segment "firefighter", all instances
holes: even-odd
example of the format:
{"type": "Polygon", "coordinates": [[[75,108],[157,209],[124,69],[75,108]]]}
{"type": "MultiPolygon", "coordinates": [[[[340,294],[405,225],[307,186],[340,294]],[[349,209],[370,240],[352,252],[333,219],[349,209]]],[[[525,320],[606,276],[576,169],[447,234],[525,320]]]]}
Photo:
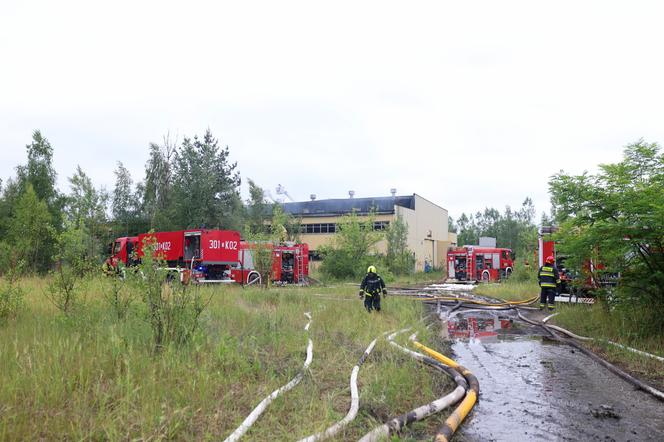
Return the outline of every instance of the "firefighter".
{"type": "Polygon", "coordinates": [[[380,304],[380,299],[381,291],[384,296],[388,296],[383,279],[378,274],[375,266],[372,265],[368,267],[367,272],[361,283],[359,294],[360,298],[364,298],[364,305],[368,312],[375,310],[379,313],[381,309],[380,304]]]}
{"type": "Polygon", "coordinates": [[[538,279],[541,289],[540,302],[539,309],[544,309],[547,305],[547,297],[548,299],[548,309],[552,311],[555,307],[554,304],[555,298],[561,283],[558,271],[554,264],[555,260],[553,256],[548,256],[545,261],[545,265],[539,268],[538,279]]]}

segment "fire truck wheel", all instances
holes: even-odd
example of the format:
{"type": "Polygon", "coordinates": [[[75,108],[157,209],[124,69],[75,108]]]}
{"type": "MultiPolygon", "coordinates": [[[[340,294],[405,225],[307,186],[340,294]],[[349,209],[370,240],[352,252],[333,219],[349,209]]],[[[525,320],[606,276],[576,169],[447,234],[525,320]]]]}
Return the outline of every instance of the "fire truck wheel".
{"type": "Polygon", "coordinates": [[[509,267],[505,269],[505,277],[506,279],[510,277],[512,272],[512,269],[513,268],[509,267]]]}
{"type": "Polygon", "coordinates": [[[489,272],[488,271],[484,271],[482,274],[482,282],[487,283],[489,282],[490,278],[489,272]]]}

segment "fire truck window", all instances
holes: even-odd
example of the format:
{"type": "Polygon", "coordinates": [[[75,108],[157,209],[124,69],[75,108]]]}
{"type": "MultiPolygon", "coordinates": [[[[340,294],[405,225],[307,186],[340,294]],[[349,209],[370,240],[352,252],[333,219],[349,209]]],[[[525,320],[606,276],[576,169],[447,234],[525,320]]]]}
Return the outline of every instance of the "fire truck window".
{"type": "Polygon", "coordinates": [[[483,255],[477,255],[476,260],[476,268],[479,269],[483,269],[484,257],[483,255]]]}
{"type": "Polygon", "coordinates": [[[503,259],[507,259],[507,251],[502,251],[502,257],[503,259]]]}
{"type": "Polygon", "coordinates": [[[113,254],[116,254],[120,252],[121,247],[121,243],[120,241],[116,241],[114,244],[113,250],[113,254]]]}
{"type": "Polygon", "coordinates": [[[485,258],[485,268],[487,269],[491,269],[492,267],[492,262],[490,257],[486,257],[488,258],[485,258]]]}
{"type": "Polygon", "coordinates": [[[185,239],[185,259],[188,260],[200,257],[200,236],[187,236],[185,239]]]}

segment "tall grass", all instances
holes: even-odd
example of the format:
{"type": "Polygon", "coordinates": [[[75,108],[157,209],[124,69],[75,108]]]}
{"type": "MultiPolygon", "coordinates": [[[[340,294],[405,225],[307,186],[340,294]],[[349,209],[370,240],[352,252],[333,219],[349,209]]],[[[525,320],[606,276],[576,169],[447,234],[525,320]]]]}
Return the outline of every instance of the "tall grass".
{"type": "Polygon", "coordinates": [[[519,301],[529,299],[540,294],[540,288],[536,282],[526,281],[518,281],[514,279],[509,279],[499,283],[480,284],[474,289],[474,293],[508,301],[519,301]]]}
{"type": "MultiPolygon", "coordinates": [[[[229,434],[261,399],[296,375],[304,360],[306,339],[304,311],[311,311],[314,319],[309,333],[314,343],[314,358],[309,372],[300,386],[274,402],[247,435],[247,440],[291,440],[323,429],[346,413],[349,403],[348,381],[351,369],[370,341],[384,332],[405,326],[415,326],[424,341],[436,342],[435,336],[424,327],[422,305],[407,299],[386,298],[381,315],[367,315],[353,287],[334,288],[285,288],[266,290],[221,286],[201,288],[213,298],[201,318],[201,326],[186,346],[167,345],[160,354],[155,354],[145,305],[133,302],[121,319],[103,297],[112,291],[111,280],[97,279],[84,282],[80,308],[65,316],[43,297],[47,280],[32,279],[21,281],[26,294],[25,307],[18,316],[0,328],[0,440],[69,439],[157,439],[198,440],[219,439],[229,434]]],[[[383,340],[360,371],[361,408],[358,418],[338,440],[355,439],[379,422],[442,395],[452,387],[448,380],[392,350],[383,340]]],[[[440,419],[415,425],[406,436],[434,430],[440,419]]]]}
{"type": "Polygon", "coordinates": [[[557,308],[559,314],[552,319],[553,323],[581,335],[592,337],[598,340],[589,344],[594,350],[601,353],[612,362],[617,363],[641,377],[647,378],[660,386],[664,386],[664,365],[659,361],[607,344],[608,340],[662,356],[664,356],[664,333],[651,333],[648,325],[650,312],[642,306],[634,306],[626,309],[614,310],[609,309],[601,301],[593,305],[559,304],[557,308]]]}

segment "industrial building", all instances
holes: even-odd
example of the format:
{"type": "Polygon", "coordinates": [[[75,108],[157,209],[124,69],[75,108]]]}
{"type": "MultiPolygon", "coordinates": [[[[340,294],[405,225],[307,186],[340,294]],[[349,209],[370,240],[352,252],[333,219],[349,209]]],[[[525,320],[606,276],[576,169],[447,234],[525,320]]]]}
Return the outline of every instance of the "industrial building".
{"type": "MultiPolygon", "coordinates": [[[[437,268],[444,268],[447,248],[451,245],[456,245],[456,235],[448,231],[448,211],[417,194],[398,197],[393,189],[392,196],[380,197],[354,198],[354,191],[349,191],[349,198],[317,200],[313,194],[310,201],[283,203],[284,211],[301,220],[301,242],[308,243],[311,253],[315,254],[317,249],[324,245],[331,245],[337,229],[337,222],[343,216],[354,212],[359,216],[367,216],[374,213],[374,230],[384,230],[400,215],[408,226],[408,247],[414,253],[416,260],[416,270],[424,270],[426,262],[437,268]]],[[[376,253],[385,253],[387,244],[383,239],[376,247],[376,253]]]]}

